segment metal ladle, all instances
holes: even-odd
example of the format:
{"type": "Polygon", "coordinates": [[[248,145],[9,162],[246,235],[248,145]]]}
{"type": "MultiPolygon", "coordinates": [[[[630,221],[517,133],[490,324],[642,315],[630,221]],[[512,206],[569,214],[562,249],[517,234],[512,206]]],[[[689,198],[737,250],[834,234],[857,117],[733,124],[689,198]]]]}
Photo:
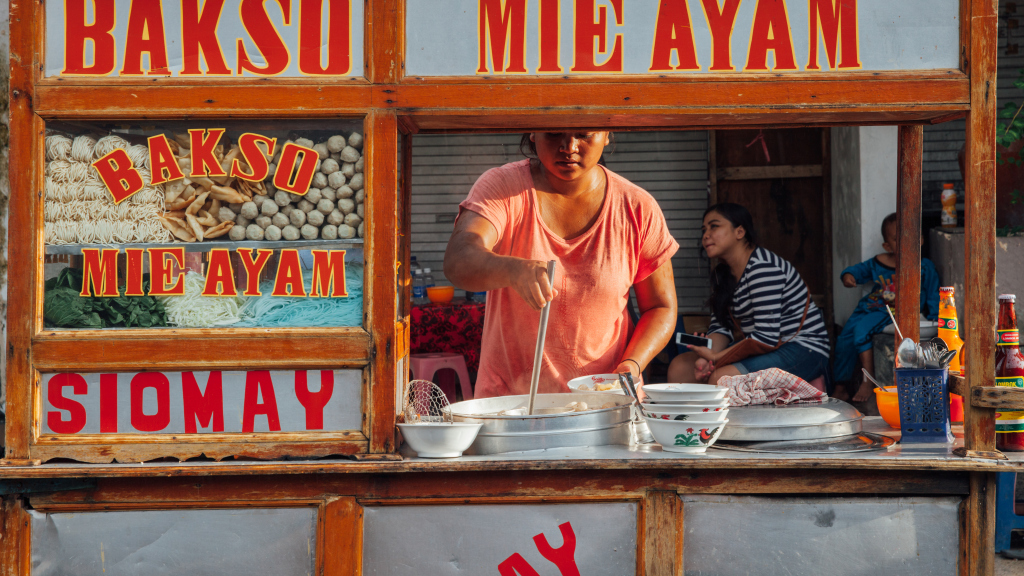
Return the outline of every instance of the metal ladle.
{"type": "MultiPolygon", "coordinates": [[[[531,382],[529,402],[527,414],[532,416],[534,412],[535,398],[538,390],[541,365],[543,357],[543,352],[550,309],[550,300],[544,306],[541,312],[540,322],[538,336],[535,351],[535,355],[531,382]]],[[[547,269],[548,280],[553,285],[554,274],[556,265],[556,261],[552,260],[548,262],[547,269]]]]}

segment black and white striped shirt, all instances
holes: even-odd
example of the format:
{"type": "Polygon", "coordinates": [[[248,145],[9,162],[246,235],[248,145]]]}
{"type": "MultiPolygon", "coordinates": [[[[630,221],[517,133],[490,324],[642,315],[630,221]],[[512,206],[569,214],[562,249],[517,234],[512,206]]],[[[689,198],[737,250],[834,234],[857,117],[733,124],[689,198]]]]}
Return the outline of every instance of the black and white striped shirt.
{"type": "MultiPolygon", "coordinates": [[[[821,312],[812,301],[802,328],[799,327],[808,301],[808,289],[799,274],[790,263],[764,248],[759,247],[752,253],[733,295],[732,314],[740,324],[744,334],[772,347],[791,340],[812,351],[828,356],[830,349],[828,336],[821,312]]],[[[713,315],[708,333],[724,334],[732,340],[732,330],[722,326],[713,315]]]]}

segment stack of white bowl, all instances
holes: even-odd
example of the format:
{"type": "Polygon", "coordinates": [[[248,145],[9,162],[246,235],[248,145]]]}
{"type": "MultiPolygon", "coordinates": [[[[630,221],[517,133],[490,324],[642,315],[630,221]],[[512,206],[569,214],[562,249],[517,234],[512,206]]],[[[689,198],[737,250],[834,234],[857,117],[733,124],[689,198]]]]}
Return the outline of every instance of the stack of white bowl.
{"type": "Polygon", "coordinates": [[[689,453],[704,453],[717,439],[728,422],[729,401],[727,388],[703,384],[650,384],[642,388],[647,400],[642,405],[646,414],[645,418],[652,435],[665,451],[689,453]]]}

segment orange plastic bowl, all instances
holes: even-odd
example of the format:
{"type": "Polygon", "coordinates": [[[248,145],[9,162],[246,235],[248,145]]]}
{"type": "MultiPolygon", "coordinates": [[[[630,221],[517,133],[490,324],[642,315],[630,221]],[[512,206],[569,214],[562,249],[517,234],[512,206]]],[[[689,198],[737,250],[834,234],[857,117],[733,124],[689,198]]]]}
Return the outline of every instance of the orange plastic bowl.
{"type": "Polygon", "coordinates": [[[431,303],[448,303],[453,299],[454,293],[454,287],[450,286],[436,286],[427,288],[427,296],[431,303]]]}
{"type": "MultiPolygon", "coordinates": [[[[876,395],[876,399],[879,412],[884,421],[892,428],[896,429],[900,429],[900,420],[898,398],[895,387],[888,387],[884,393],[876,387],[874,391],[876,395]]],[[[950,410],[951,422],[963,422],[963,401],[961,395],[950,394],[950,410]]]]}

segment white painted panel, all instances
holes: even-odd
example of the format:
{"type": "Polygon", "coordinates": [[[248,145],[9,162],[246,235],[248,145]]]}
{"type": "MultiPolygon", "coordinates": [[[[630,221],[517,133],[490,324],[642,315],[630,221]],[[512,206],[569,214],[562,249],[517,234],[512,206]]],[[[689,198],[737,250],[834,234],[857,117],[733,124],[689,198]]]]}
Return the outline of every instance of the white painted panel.
{"type": "MultiPolygon", "coordinates": [[[[112,389],[103,390],[101,373],[66,374],[44,374],[41,379],[42,413],[41,426],[43,434],[96,434],[103,433],[136,434],[140,433],[179,434],[186,432],[183,375],[192,375],[203,395],[210,393],[210,372],[169,372],[120,373],[112,375],[116,380],[116,395],[111,395],[112,389]],[[115,406],[116,430],[101,430],[101,412],[115,406]],[[138,429],[139,423],[156,421],[155,415],[167,414],[167,425],[159,430],[138,429]],[[161,373],[166,380],[166,398],[157,387],[142,385],[147,377],[159,382],[161,373]],[[60,426],[62,422],[74,426],[71,431],[60,426]]],[[[247,412],[251,415],[252,432],[289,432],[361,430],[362,375],[360,370],[221,372],[223,432],[244,432],[247,412]],[[334,382],[329,397],[311,401],[304,393],[302,402],[299,396],[303,373],[306,380],[306,390],[314,396],[323,390],[324,382],[334,382]],[[321,426],[306,417],[321,410],[322,414],[321,426]],[[267,374],[273,384],[261,386],[256,382],[267,383],[267,374]],[[278,420],[278,426],[271,425],[274,417],[278,420]]],[[[196,418],[196,433],[216,433],[212,419],[205,423],[196,418]]]]}
{"type": "MultiPolygon", "coordinates": [[[[216,29],[221,50],[227,67],[234,71],[238,57],[237,40],[242,39],[246,51],[254,66],[266,66],[266,61],[242,24],[240,13],[241,0],[227,0],[224,4],[216,29]]],[[[64,69],[65,41],[65,2],[61,0],[46,1],[46,76],[59,76],[64,69]]],[[[285,25],[282,9],[277,2],[264,2],[264,9],[290,54],[290,61],[287,69],[278,77],[306,77],[298,71],[299,50],[298,40],[299,20],[299,2],[291,2],[290,24],[285,25]]],[[[161,4],[169,68],[173,76],[178,76],[183,66],[181,3],[165,0],[161,4]]],[[[351,69],[345,77],[358,77],[363,75],[363,1],[350,0],[350,47],[351,69]]],[[[115,4],[115,24],[111,35],[115,42],[116,64],[112,76],[117,76],[123,64],[130,9],[133,0],[113,0],[115,4]]],[[[329,2],[324,1],[322,9],[321,58],[323,65],[328,65],[327,41],[328,35],[327,13],[329,2]]],[[[93,63],[94,43],[89,40],[86,44],[86,65],[93,63]]],[[[93,2],[86,1],[86,14],[92,24],[94,16],[93,2]]],[[[142,71],[148,71],[149,55],[143,54],[142,71]]],[[[208,76],[207,80],[230,79],[233,76],[208,76]]],[[[200,66],[205,66],[205,61],[200,57],[200,66]]],[[[247,72],[245,76],[255,76],[247,72]]]]}
{"type": "MultiPolygon", "coordinates": [[[[959,23],[959,3],[955,0],[861,0],[857,4],[858,16],[857,27],[861,71],[952,69],[958,67],[959,23]]],[[[408,0],[406,9],[407,71],[412,76],[475,76],[479,66],[480,42],[478,0],[408,0]]],[[[608,53],[617,35],[622,35],[623,74],[649,74],[659,0],[630,0],[623,3],[622,26],[616,26],[612,3],[605,1],[595,2],[597,10],[606,9],[608,53]]],[[[797,68],[802,71],[809,65],[810,30],[809,3],[805,0],[786,0],[785,5],[797,68]]],[[[757,1],[740,2],[731,38],[732,65],[740,72],[745,67],[757,1]]],[[[690,73],[708,72],[711,64],[712,41],[710,28],[700,0],[687,0],[699,70],[690,73]]],[[[574,0],[560,0],[559,62],[565,75],[571,75],[574,64],[574,0]]],[[[536,74],[539,66],[539,2],[528,0],[525,24],[525,66],[527,74],[536,74]]],[[[817,62],[823,72],[830,69],[820,32],[817,62]]],[[[774,52],[768,51],[767,68],[774,68],[774,52]]],[[[603,62],[609,54],[596,56],[597,65],[603,62]]]]}

